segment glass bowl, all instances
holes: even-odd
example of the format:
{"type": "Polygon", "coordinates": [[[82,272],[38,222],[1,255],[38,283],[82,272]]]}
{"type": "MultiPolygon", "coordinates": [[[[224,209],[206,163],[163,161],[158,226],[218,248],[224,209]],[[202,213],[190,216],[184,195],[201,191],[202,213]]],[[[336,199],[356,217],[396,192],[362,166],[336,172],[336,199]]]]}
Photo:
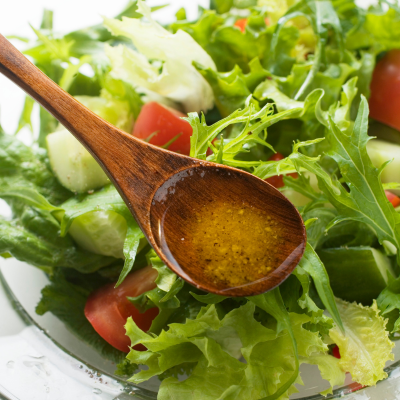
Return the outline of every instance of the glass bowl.
{"type": "MultiPolygon", "coordinates": [[[[157,399],[158,379],[154,379],[138,386],[114,375],[115,364],[105,360],[92,348],[78,339],[67,329],[63,323],[50,313],[40,316],[35,313],[35,308],[40,298],[40,292],[48,282],[46,275],[40,270],[11,258],[6,260],[0,259],[0,371],[0,399],[13,400],[128,400],[134,398],[148,400],[157,399]]],[[[314,400],[345,398],[347,400],[389,400],[400,399],[400,346],[395,346],[395,362],[385,367],[389,378],[378,383],[376,387],[362,388],[359,384],[352,382],[349,375],[346,379],[346,386],[335,389],[332,395],[324,397],[317,393],[327,388],[327,382],[322,380],[316,366],[303,365],[301,371],[304,384],[291,399],[314,400]]],[[[11,13],[9,7],[18,7],[18,18],[14,14],[2,22],[2,33],[22,32],[28,36],[30,32],[27,22],[40,18],[41,10],[46,7],[48,2],[44,0],[35,0],[34,4],[22,8],[16,4],[7,5],[7,14],[11,13]],[[39,14],[31,16],[33,10],[40,10],[39,14]],[[16,26],[16,18],[20,24],[16,26]]],[[[11,131],[19,117],[18,112],[23,100],[23,95],[3,78],[0,100],[5,111],[3,125],[11,131]]],[[[87,10],[77,13],[74,7],[68,1],[68,7],[63,0],[52,0],[51,7],[56,13],[62,9],[63,18],[57,23],[58,29],[71,30],[69,20],[76,24],[76,28],[86,25],[93,14],[94,3],[87,4],[87,10]]],[[[164,20],[170,20],[176,10],[183,5],[194,13],[198,5],[206,6],[207,0],[170,0],[175,9],[170,11],[169,15],[163,14],[164,20]]],[[[97,8],[101,3],[109,9],[109,2],[96,1],[97,8]]],[[[366,5],[370,0],[358,0],[366,5]]],[[[78,0],[73,0],[77,4],[84,5],[78,0]]]]}
{"type": "MultiPolygon", "coordinates": [[[[49,281],[42,271],[27,264],[11,258],[0,262],[0,281],[7,297],[15,312],[23,322],[21,331],[14,335],[0,337],[0,399],[39,400],[67,399],[98,400],[125,400],[135,398],[146,400],[156,399],[159,381],[155,378],[143,384],[135,385],[114,374],[115,364],[102,358],[94,349],[74,336],[57,318],[49,313],[42,316],[35,314],[35,307],[39,300],[41,290],[49,281]]],[[[317,393],[327,388],[327,382],[322,380],[316,366],[302,365],[301,370],[304,386],[298,386],[300,392],[293,395],[290,399],[315,400],[331,399],[362,400],[392,400],[400,398],[400,345],[394,348],[395,361],[386,367],[388,378],[380,382],[374,387],[364,388],[351,380],[350,376],[346,376],[346,386],[335,389],[332,395],[325,397],[317,393]]]]}

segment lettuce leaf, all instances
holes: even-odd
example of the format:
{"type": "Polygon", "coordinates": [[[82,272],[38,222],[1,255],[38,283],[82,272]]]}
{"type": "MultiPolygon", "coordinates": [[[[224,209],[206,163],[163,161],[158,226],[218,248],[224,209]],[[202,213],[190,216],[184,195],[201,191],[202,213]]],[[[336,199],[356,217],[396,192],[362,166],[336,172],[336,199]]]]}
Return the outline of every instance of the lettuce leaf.
{"type": "Polygon", "coordinates": [[[326,354],[327,347],[317,333],[310,332],[303,327],[310,319],[307,315],[289,314],[271,298],[266,301],[259,299],[278,319],[278,329],[269,329],[258,322],[254,318],[256,307],[252,301],[232,310],[221,319],[214,304],[203,308],[197,317],[182,324],[170,324],[168,331],[163,331],[157,336],[147,334],[138,329],[133,320],[129,318],[126,325],[127,333],[134,345],[142,342],[148,350],[146,352],[130,351],[128,358],[132,363],[148,365],[148,369],[137,372],[129,381],[139,383],[185,363],[192,364],[192,371],[186,380],[180,381],[175,377],[168,377],[162,381],[158,397],[160,399],[184,398],[188,396],[195,399],[225,399],[246,398],[259,399],[263,398],[276,399],[290,388],[290,393],[294,391],[293,382],[298,380],[295,357],[293,351],[293,344],[297,343],[298,353],[305,358],[319,354],[326,354]],[[242,362],[236,358],[238,348],[246,361],[242,362]],[[288,335],[288,329],[293,333],[288,335]]]}
{"type": "Polygon", "coordinates": [[[361,384],[370,386],[375,385],[378,381],[388,377],[384,369],[386,362],[394,359],[392,352],[394,345],[388,337],[388,333],[385,328],[387,320],[382,317],[375,301],[371,307],[366,307],[353,303],[348,303],[341,300],[337,300],[338,309],[345,328],[346,333],[344,335],[336,326],[328,333],[332,339],[339,347],[341,358],[339,363],[342,369],[351,373],[353,379],[361,384]]]}
{"type": "Polygon", "coordinates": [[[300,100],[304,95],[306,90],[321,67],[321,63],[325,58],[325,51],[328,40],[330,28],[334,37],[339,53],[339,59],[343,58],[343,54],[344,48],[343,43],[342,30],[339,18],[331,2],[327,1],[311,0],[300,0],[290,7],[282,18],[278,21],[271,48],[272,53],[274,53],[277,58],[279,51],[278,39],[281,31],[286,23],[291,20],[300,16],[304,17],[309,20],[317,39],[316,47],[313,61],[311,67],[297,92],[294,96],[294,100],[300,100]]]}
{"type": "Polygon", "coordinates": [[[232,71],[224,73],[217,72],[210,68],[205,68],[197,63],[194,64],[198,70],[212,87],[216,105],[223,118],[245,105],[245,101],[254,90],[263,80],[272,75],[261,66],[259,58],[255,58],[249,63],[250,73],[244,74],[240,67],[236,66],[232,71]]]}
{"type": "Polygon", "coordinates": [[[73,195],[72,193],[60,185],[51,170],[48,161],[46,151],[29,147],[24,144],[16,138],[5,134],[0,127],[0,196],[12,203],[12,196],[7,196],[11,190],[14,191],[18,188],[31,189],[37,192],[54,205],[58,205],[73,195]]]}
{"type": "Polygon", "coordinates": [[[346,38],[346,47],[353,50],[370,47],[374,52],[376,54],[382,51],[386,51],[392,49],[397,49],[400,38],[400,31],[399,27],[400,17],[400,11],[397,6],[384,2],[389,5],[387,12],[382,5],[372,8],[366,13],[363,23],[360,28],[355,30],[346,38]]]}
{"type": "Polygon", "coordinates": [[[72,241],[71,237],[59,237],[59,224],[48,211],[36,210],[30,207],[25,206],[20,213],[20,217],[10,222],[0,218],[0,253],[9,253],[20,261],[24,261],[39,267],[59,267],[72,268],[84,273],[90,273],[115,262],[117,260],[112,257],[105,257],[82,250],[72,241]]]}
{"type": "Polygon", "coordinates": [[[112,65],[112,76],[127,82],[135,86],[143,87],[182,104],[186,112],[212,109],[214,101],[212,91],[209,85],[191,63],[195,61],[208,68],[216,69],[215,65],[211,58],[186,32],[182,31],[172,34],[152,19],[150,9],[140,0],[138,0],[138,11],[143,14],[147,22],[135,18],[129,19],[124,17],[122,21],[104,18],[104,25],[116,36],[124,36],[130,39],[135,46],[136,51],[123,45],[114,47],[106,46],[106,53],[112,65]],[[148,60],[158,60],[153,64],[148,60]]]}

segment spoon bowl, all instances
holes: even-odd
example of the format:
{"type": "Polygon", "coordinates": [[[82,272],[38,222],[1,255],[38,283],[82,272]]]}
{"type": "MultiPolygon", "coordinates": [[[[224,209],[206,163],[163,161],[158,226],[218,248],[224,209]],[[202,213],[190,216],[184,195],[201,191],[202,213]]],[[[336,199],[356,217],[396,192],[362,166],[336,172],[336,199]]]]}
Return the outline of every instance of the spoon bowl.
{"type": "Polygon", "coordinates": [[[228,296],[249,296],[265,292],[277,286],[290,275],[303,254],[306,240],[305,229],[301,218],[295,207],[275,188],[249,173],[226,166],[198,160],[156,147],[123,132],[94,114],[57,85],[30,62],[0,34],[0,71],[25,91],[45,108],[79,140],[99,163],[114,184],[154,249],[167,266],[184,279],[199,289],[228,296]]]}
{"type": "Polygon", "coordinates": [[[153,198],[150,213],[151,228],[156,250],[173,271],[194,286],[206,291],[222,295],[235,297],[257,295],[275,287],[286,279],[298,263],[304,251],[305,241],[305,231],[301,217],[291,203],[276,189],[250,174],[232,168],[210,163],[200,163],[200,165],[185,169],[172,176],[159,187],[153,198]],[[260,266],[267,266],[268,271],[260,270],[260,266]]]}

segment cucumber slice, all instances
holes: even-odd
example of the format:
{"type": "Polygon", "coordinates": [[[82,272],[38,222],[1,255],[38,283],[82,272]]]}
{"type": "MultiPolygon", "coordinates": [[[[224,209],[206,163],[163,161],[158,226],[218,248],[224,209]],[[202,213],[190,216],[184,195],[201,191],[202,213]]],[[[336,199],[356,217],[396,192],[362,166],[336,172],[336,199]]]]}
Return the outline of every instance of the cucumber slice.
{"type": "Polygon", "coordinates": [[[127,224],[125,218],[118,214],[112,211],[91,211],[76,218],[69,229],[69,233],[78,244],[83,248],[94,253],[117,258],[124,258],[123,251],[123,247],[127,229],[127,224]]]}
{"type": "Polygon", "coordinates": [[[367,149],[368,153],[374,166],[378,168],[385,162],[393,159],[393,161],[384,168],[382,172],[381,177],[383,183],[396,182],[400,182],[400,145],[379,140],[371,140],[368,142],[367,149]]]}
{"type": "MultiPolygon", "coordinates": [[[[127,223],[124,217],[113,211],[91,211],[75,218],[72,223],[68,231],[76,243],[84,249],[100,255],[111,256],[124,259],[123,249],[127,231],[127,223]]],[[[137,254],[148,244],[146,238],[142,238],[139,244],[137,254]]],[[[58,221],[62,220],[64,212],[60,211],[53,214],[58,221]]]]}
{"type": "MultiPolygon", "coordinates": [[[[47,145],[50,162],[53,170],[62,185],[73,192],[80,193],[100,188],[106,185],[109,181],[106,175],[94,159],[84,147],[65,129],[57,127],[57,131],[47,136],[47,145]]],[[[111,98],[84,96],[76,96],[76,99],[96,114],[117,127],[128,132],[132,131],[133,119],[127,102],[111,98]]]]}
{"type": "Polygon", "coordinates": [[[133,117],[130,111],[128,102],[120,100],[113,98],[108,99],[103,97],[81,96],[75,96],[75,99],[91,110],[93,112],[112,124],[117,127],[129,133],[132,131],[133,121],[133,117]]]}
{"type": "Polygon", "coordinates": [[[355,247],[351,248],[341,248],[325,249],[318,251],[318,254],[324,264],[329,276],[332,289],[336,296],[350,302],[356,301],[365,305],[370,305],[373,299],[377,298],[381,291],[387,286],[389,273],[394,275],[389,258],[379,251],[370,247],[355,247]]]}
{"type": "Polygon", "coordinates": [[[89,153],[69,131],[65,129],[54,132],[46,137],[50,162],[52,169],[62,185],[73,192],[80,193],[100,188],[106,185],[109,181],[107,176],[95,160],[89,153]]]}

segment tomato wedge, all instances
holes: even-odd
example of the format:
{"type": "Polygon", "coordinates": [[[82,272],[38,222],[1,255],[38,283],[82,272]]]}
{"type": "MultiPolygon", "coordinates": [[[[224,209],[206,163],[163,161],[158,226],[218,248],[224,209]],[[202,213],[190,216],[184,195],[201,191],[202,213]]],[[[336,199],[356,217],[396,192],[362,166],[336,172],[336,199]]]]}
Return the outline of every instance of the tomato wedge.
{"type": "MultiPolygon", "coordinates": [[[[115,284],[109,284],[102,287],[92,293],[87,300],[84,311],[86,317],[99,335],[110,344],[119,350],[127,353],[131,343],[129,337],[125,335],[125,325],[128,317],[132,317],[138,327],[144,331],[149,329],[153,320],[158,314],[158,308],[152,308],[141,314],[137,309],[126,297],[136,297],[156,287],[155,280],[158,274],[152,267],[149,266],[129,274],[118,288],[114,288],[115,284]]],[[[144,350],[143,345],[135,346],[135,350],[144,350]]]]}
{"type": "Polygon", "coordinates": [[[395,208],[399,206],[400,206],[400,198],[394,194],[388,191],[385,191],[386,196],[387,198],[390,202],[395,208]]]}
{"type": "Polygon", "coordinates": [[[247,23],[248,23],[247,18],[242,18],[235,21],[234,26],[238,27],[241,31],[241,32],[245,32],[245,27],[246,29],[247,23]]]}
{"type": "Polygon", "coordinates": [[[378,62],[375,68],[370,86],[371,94],[369,102],[370,110],[370,116],[375,119],[400,131],[400,50],[391,50],[378,62]]]}
{"type": "Polygon", "coordinates": [[[190,151],[190,139],[193,130],[190,124],[186,121],[181,119],[181,117],[186,117],[186,115],[178,111],[155,102],[151,102],[144,105],[135,123],[133,131],[133,135],[142,139],[149,139],[149,143],[159,146],[164,146],[174,139],[173,143],[168,146],[168,150],[178,152],[182,154],[189,155],[190,151]]]}
{"type": "Polygon", "coordinates": [[[335,358],[340,359],[341,357],[339,349],[337,345],[335,345],[332,350],[332,354],[335,358]]]}
{"type": "MultiPolygon", "coordinates": [[[[283,177],[283,175],[277,175],[266,179],[267,182],[276,188],[280,188],[284,186],[283,177]]],[[[277,153],[275,154],[269,158],[269,161],[279,161],[285,158],[281,153],[277,153]]],[[[294,177],[292,178],[298,178],[298,174],[296,173],[291,173],[287,175],[294,177]]]]}
{"type": "MultiPolygon", "coordinates": [[[[245,31],[245,29],[248,23],[248,19],[246,18],[242,18],[235,21],[234,26],[238,27],[241,31],[243,34],[245,31]]],[[[265,18],[265,22],[268,27],[270,25],[270,21],[269,18],[265,18]]]]}

